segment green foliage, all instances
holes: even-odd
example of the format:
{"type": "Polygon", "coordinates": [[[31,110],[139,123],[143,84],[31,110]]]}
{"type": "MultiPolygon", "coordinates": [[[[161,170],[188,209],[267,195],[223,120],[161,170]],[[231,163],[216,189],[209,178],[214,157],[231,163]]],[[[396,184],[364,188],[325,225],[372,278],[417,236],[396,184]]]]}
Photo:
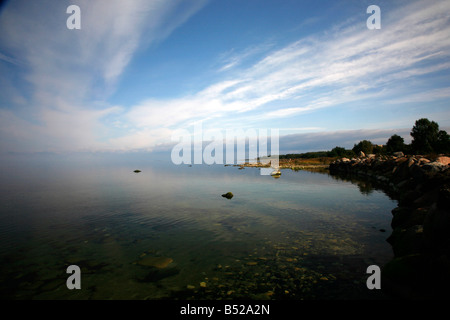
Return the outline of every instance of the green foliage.
{"type": "Polygon", "coordinates": [[[421,118],[415,122],[415,124],[410,133],[413,139],[411,145],[413,152],[421,154],[426,154],[434,152],[435,147],[438,139],[439,127],[437,123],[429,120],[425,118],[421,118]]]}
{"type": "Polygon", "coordinates": [[[345,153],[347,152],[345,148],[336,146],[336,147],[332,149],[329,153],[329,156],[334,157],[343,157],[347,154],[345,153]]]}
{"type": "Polygon", "coordinates": [[[438,134],[438,140],[436,146],[436,152],[441,153],[450,153],[450,136],[446,131],[442,130],[440,130],[438,134]]]}
{"type": "Polygon", "coordinates": [[[354,156],[354,152],[352,150],[348,150],[342,147],[335,146],[337,147],[334,148],[330,151],[323,151],[309,152],[297,154],[292,154],[280,155],[279,158],[282,159],[312,159],[321,158],[348,157],[352,157],[354,156]]]}
{"type": "Polygon", "coordinates": [[[327,157],[328,155],[328,151],[319,151],[315,152],[310,152],[298,154],[292,154],[280,155],[280,159],[298,159],[296,158],[305,159],[310,159],[314,158],[327,157]]]}
{"type": "Polygon", "coordinates": [[[356,155],[361,151],[367,154],[383,154],[401,151],[407,154],[431,154],[450,153],[450,136],[445,130],[439,130],[439,126],[436,122],[423,118],[416,121],[411,132],[412,140],[411,144],[405,144],[403,138],[396,134],[392,135],[388,140],[385,146],[374,145],[370,140],[362,140],[350,150],[337,146],[330,151],[324,151],[310,152],[298,154],[292,154],[280,155],[280,159],[302,159],[346,157],[350,158],[356,155]]]}
{"type": "Polygon", "coordinates": [[[385,146],[375,145],[373,145],[373,151],[371,151],[375,154],[386,154],[387,151],[386,150],[385,146]]]}
{"type": "Polygon", "coordinates": [[[354,156],[354,152],[352,150],[348,150],[342,147],[337,146],[328,152],[328,157],[350,157],[354,156]]]}
{"type": "Polygon", "coordinates": [[[363,152],[366,154],[370,154],[373,153],[373,149],[374,147],[372,143],[368,140],[363,140],[356,144],[355,144],[352,150],[357,154],[362,151],[363,152]]]}
{"type": "Polygon", "coordinates": [[[415,122],[415,124],[410,134],[413,138],[411,145],[411,151],[415,153],[423,154],[436,153],[450,153],[450,137],[445,130],[439,130],[439,125],[435,122],[429,120],[425,118],[421,118],[415,122]]]}
{"type": "Polygon", "coordinates": [[[404,152],[406,148],[405,147],[404,139],[400,136],[396,134],[393,134],[389,139],[386,144],[386,150],[389,154],[390,153],[401,151],[404,152]]]}

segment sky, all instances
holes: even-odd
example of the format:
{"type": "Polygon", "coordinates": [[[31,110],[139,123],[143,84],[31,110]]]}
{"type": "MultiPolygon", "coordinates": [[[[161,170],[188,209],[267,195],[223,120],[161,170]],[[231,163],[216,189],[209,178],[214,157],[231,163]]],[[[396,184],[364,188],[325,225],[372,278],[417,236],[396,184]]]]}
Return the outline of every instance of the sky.
{"type": "Polygon", "coordinates": [[[410,131],[417,119],[426,118],[437,122],[441,129],[450,129],[450,1],[438,0],[369,0],[305,0],[52,0],[11,0],[4,3],[0,10],[0,153],[170,151],[174,144],[173,136],[180,128],[192,132],[199,122],[204,130],[260,130],[279,129],[281,153],[329,150],[336,146],[350,148],[364,138],[383,145],[392,134],[398,134],[410,143],[410,131]],[[366,13],[369,5],[377,5],[380,9],[381,29],[368,29],[367,22],[374,12],[366,13]],[[66,12],[70,4],[80,7],[79,29],[68,29],[67,22],[73,18],[73,12],[66,12]]]}

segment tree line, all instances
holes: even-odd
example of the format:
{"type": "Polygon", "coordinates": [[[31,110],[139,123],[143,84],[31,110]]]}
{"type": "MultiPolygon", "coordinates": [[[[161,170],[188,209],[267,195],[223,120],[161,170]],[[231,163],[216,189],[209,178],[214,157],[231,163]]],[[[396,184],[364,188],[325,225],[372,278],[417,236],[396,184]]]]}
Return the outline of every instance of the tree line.
{"type": "Polygon", "coordinates": [[[450,135],[445,131],[439,129],[439,125],[434,121],[431,121],[426,118],[421,118],[416,121],[410,133],[412,140],[410,144],[406,144],[401,136],[394,134],[388,139],[385,145],[378,145],[374,144],[369,140],[362,140],[354,145],[352,149],[347,149],[337,146],[329,151],[310,152],[299,154],[289,154],[280,156],[281,159],[286,158],[302,158],[306,159],[310,158],[327,157],[351,157],[358,155],[362,152],[365,154],[381,154],[385,155],[392,154],[396,152],[402,152],[405,154],[420,154],[424,155],[431,154],[446,154],[450,153],[450,135]]]}

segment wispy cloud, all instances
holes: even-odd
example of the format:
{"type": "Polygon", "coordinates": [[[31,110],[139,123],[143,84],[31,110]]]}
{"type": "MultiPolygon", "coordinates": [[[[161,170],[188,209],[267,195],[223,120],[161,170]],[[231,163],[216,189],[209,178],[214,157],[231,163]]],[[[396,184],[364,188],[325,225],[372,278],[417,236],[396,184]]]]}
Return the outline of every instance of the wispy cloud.
{"type": "Polygon", "coordinates": [[[245,49],[241,51],[234,49],[229,50],[221,55],[219,58],[219,63],[223,65],[219,68],[219,72],[228,71],[233,68],[239,66],[243,63],[258,55],[264,54],[274,47],[274,43],[270,42],[252,46],[245,49]]]}
{"type": "MultiPolygon", "coordinates": [[[[402,93],[404,81],[435,72],[449,69],[450,47],[450,15],[450,2],[436,2],[418,1],[383,15],[383,29],[376,31],[369,30],[360,23],[356,26],[348,24],[298,40],[286,46],[270,52],[249,67],[239,69],[235,68],[253,52],[251,48],[241,54],[230,54],[221,71],[233,70],[225,81],[216,83],[193,95],[176,99],[150,100],[131,107],[126,116],[130,122],[140,127],[179,127],[185,125],[190,120],[203,120],[217,127],[229,119],[240,119],[235,125],[244,127],[246,122],[254,122],[255,118],[265,121],[275,118],[289,118],[298,115],[338,106],[342,107],[345,103],[383,98],[385,102],[402,100],[399,95],[420,95],[414,87],[402,93]]],[[[446,97],[449,88],[440,88],[423,94],[430,98],[435,94],[446,97]]]]}
{"type": "MultiPolygon", "coordinates": [[[[81,10],[81,30],[70,30],[66,28],[66,9],[69,4],[64,1],[18,1],[9,2],[2,12],[0,23],[0,60],[11,63],[21,60],[20,68],[14,71],[24,75],[25,82],[20,83],[23,90],[27,90],[29,98],[27,110],[15,110],[11,105],[15,101],[4,101],[0,107],[1,114],[0,123],[3,150],[6,145],[14,150],[20,148],[30,151],[53,150],[51,151],[101,149],[109,145],[103,140],[106,132],[111,133],[110,125],[102,122],[105,116],[113,115],[119,111],[120,107],[112,107],[104,102],[110,93],[114,92],[117,81],[137,50],[161,41],[205,4],[203,0],[193,1],[187,4],[180,0],[159,1],[133,0],[128,1],[114,0],[77,0],[70,3],[78,5],[81,10]],[[23,132],[19,134],[15,128],[20,128],[23,132]]],[[[1,74],[3,84],[7,87],[18,87],[6,74],[1,74]]]]}
{"type": "MultiPolygon", "coordinates": [[[[423,1],[405,2],[402,7],[392,11],[383,11],[382,30],[368,30],[363,23],[350,19],[330,29],[297,39],[282,47],[276,46],[275,42],[249,44],[248,49],[234,49],[218,56],[219,66],[215,71],[215,82],[187,95],[164,99],[149,97],[131,106],[112,106],[106,103],[108,95],[116,90],[117,81],[137,51],[168,37],[171,33],[205,5],[203,0],[186,2],[181,0],[162,1],[79,0],[72,3],[79,5],[82,11],[82,30],[73,31],[65,29],[65,9],[68,3],[43,1],[12,1],[3,11],[0,21],[0,44],[0,61],[9,64],[20,61],[20,69],[31,89],[28,110],[14,110],[5,105],[0,107],[0,127],[3,147],[14,148],[17,144],[11,142],[28,141],[21,146],[33,150],[87,149],[102,150],[148,149],[169,142],[173,130],[189,126],[201,120],[207,128],[244,127],[253,124],[259,127],[269,127],[273,119],[286,120],[286,126],[293,127],[292,120],[299,116],[339,107],[345,112],[348,104],[374,100],[393,104],[448,97],[449,83],[438,84],[433,82],[431,75],[450,69],[450,1],[423,1]]],[[[3,76],[2,81],[6,86],[13,87],[9,79],[3,76]]],[[[321,128],[322,124],[310,123],[304,127],[321,128]]]]}

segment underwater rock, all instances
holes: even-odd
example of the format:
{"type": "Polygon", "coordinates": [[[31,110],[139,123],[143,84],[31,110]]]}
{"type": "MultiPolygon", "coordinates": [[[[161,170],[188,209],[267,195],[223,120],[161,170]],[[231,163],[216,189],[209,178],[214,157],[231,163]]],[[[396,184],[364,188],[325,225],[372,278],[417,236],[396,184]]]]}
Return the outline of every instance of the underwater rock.
{"type": "Polygon", "coordinates": [[[233,193],[229,192],[225,193],[227,194],[222,194],[222,197],[224,197],[228,199],[230,199],[234,196],[233,193]]]}

